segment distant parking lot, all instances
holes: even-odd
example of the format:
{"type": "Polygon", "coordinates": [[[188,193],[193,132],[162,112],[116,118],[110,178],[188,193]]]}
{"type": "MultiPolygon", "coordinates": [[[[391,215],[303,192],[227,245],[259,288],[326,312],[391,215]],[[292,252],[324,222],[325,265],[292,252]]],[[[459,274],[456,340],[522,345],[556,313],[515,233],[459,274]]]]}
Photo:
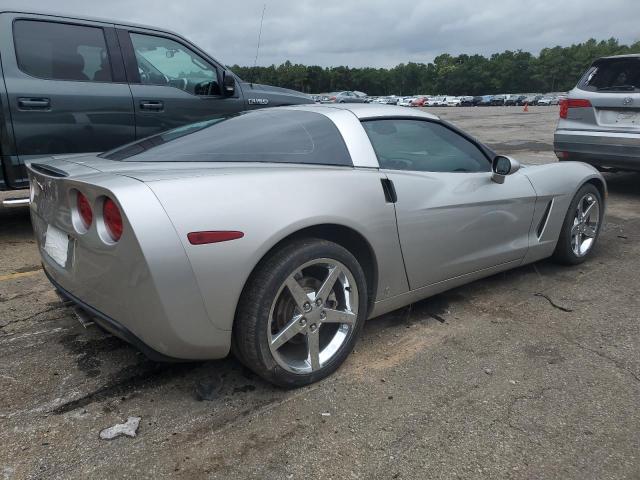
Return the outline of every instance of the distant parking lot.
{"type": "MultiPolygon", "coordinates": [[[[222,361],[165,365],[150,362],[128,345],[91,327],[85,330],[59,300],[41,270],[26,209],[0,210],[0,473],[5,478],[303,478],[589,478],[640,478],[640,295],[640,174],[606,175],[610,190],[607,224],[593,258],[577,268],[564,268],[545,261],[481,280],[368,322],[354,354],[336,374],[317,384],[294,391],[282,391],[258,379],[231,357],[222,361]],[[100,429],[126,421],[129,416],[142,417],[137,437],[99,440],[100,429]]],[[[515,107],[441,107],[427,109],[458,125],[496,150],[530,164],[557,161],[551,146],[559,107],[515,107]]]]}

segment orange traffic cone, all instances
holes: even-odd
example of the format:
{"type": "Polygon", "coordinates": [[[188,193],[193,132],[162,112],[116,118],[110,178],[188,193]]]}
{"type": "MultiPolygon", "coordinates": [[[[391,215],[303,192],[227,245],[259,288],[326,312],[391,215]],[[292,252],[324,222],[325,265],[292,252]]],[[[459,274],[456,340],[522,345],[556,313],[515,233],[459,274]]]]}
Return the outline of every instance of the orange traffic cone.
{"type": "Polygon", "coordinates": [[[523,112],[528,112],[528,102],[525,102],[523,110],[523,112]]]}

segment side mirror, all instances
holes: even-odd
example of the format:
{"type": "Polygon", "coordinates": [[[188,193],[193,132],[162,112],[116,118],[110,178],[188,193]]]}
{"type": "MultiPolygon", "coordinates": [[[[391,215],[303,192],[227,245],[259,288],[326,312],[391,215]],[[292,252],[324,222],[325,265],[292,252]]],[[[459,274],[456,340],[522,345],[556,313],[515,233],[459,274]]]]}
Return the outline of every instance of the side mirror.
{"type": "Polygon", "coordinates": [[[519,162],[512,158],[507,156],[497,155],[492,162],[492,169],[493,173],[491,178],[495,182],[499,184],[503,184],[507,175],[510,175],[514,173],[519,170],[520,166],[519,162]]]}
{"type": "Polygon", "coordinates": [[[223,94],[226,96],[233,96],[235,93],[235,80],[233,76],[225,71],[223,74],[223,94]]]}

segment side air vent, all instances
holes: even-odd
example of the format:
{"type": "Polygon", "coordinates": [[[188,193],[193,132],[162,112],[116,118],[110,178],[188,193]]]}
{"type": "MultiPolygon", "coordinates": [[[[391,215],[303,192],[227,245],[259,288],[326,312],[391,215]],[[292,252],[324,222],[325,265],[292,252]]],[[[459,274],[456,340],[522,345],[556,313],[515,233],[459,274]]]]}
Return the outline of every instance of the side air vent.
{"type": "Polygon", "coordinates": [[[549,216],[553,203],[554,199],[551,199],[548,203],[544,212],[540,220],[539,224],[537,228],[537,235],[538,239],[540,239],[545,230],[549,216]]]}
{"type": "Polygon", "coordinates": [[[44,174],[50,176],[62,178],[63,177],[67,177],[68,173],[55,167],[48,165],[37,163],[31,163],[30,166],[33,170],[44,174]]]}
{"type": "Polygon", "coordinates": [[[381,181],[382,186],[386,202],[391,203],[395,203],[397,200],[397,195],[392,181],[388,179],[384,178],[381,181]]]}

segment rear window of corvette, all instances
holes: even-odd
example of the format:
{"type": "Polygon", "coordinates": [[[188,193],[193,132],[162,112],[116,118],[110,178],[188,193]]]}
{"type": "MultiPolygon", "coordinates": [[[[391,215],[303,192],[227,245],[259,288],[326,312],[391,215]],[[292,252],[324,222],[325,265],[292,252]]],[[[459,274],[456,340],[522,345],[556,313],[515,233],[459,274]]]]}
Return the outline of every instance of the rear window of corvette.
{"type": "Polygon", "coordinates": [[[332,121],[322,114],[299,110],[271,110],[265,109],[226,116],[192,124],[149,137],[102,154],[103,158],[114,160],[142,162],[254,162],[289,163],[352,166],[352,162],[342,136],[332,121]]]}

